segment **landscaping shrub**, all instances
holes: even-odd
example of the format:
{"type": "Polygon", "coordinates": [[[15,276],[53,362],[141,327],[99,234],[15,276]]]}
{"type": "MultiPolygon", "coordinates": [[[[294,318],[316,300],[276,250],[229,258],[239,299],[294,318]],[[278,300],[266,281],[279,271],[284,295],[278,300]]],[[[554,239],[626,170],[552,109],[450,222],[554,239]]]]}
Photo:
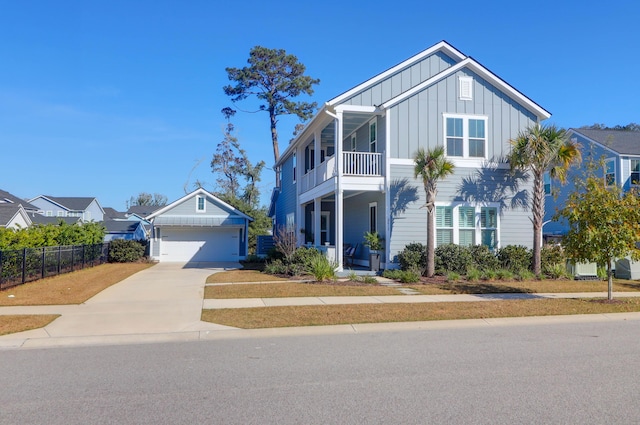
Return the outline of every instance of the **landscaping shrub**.
{"type": "Polygon", "coordinates": [[[469,248],[453,244],[447,244],[436,247],[435,254],[435,265],[436,271],[440,274],[444,274],[448,272],[454,272],[464,276],[467,272],[467,267],[473,262],[469,248]]]}
{"type": "Polygon", "coordinates": [[[466,277],[468,281],[473,282],[480,280],[480,279],[482,275],[481,271],[474,267],[468,267],[466,277]]]}
{"type": "Polygon", "coordinates": [[[144,241],[130,240],[117,239],[110,242],[108,261],[112,263],[116,263],[135,262],[140,260],[144,256],[146,243],[144,241]]]}
{"type": "Polygon", "coordinates": [[[566,257],[562,248],[560,245],[555,245],[549,244],[542,247],[541,255],[542,273],[550,277],[555,278],[564,277],[566,274],[566,257]]]}
{"type": "Polygon", "coordinates": [[[264,269],[265,273],[278,275],[299,276],[308,273],[312,274],[312,267],[321,267],[318,259],[327,259],[320,251],[312,247],[299,247],[288,257],[277,258],[267,262],[264,269]]]}
{"type": "Polygon", "coordinates": [[[454,282],[460,280],[460,274],[455,272],[447,272],[446,274],[446,278],[448,282],[454,282]]]}
{"type": "Polygon", "coordinates": [[[383,276],[390,279],[397,280],[403,283],[415,283],[420,281],[420,275],[414,271],[410,270],[394,270],[388,269],[383,272],[383,276]]]}
{"type": "Polygon", "coordinates": [[[502,267],[514,273],[518,273],[523,270],[530,270],[532,255],[531,251],[525,247],[520,245],[508,245],[499,249],[497,253],[497,257],[502,267]]]}
{"type": "Polygon", "coordinates": [[[398,258],[401,270],[406,271],[412,271],[420,276],[423,275],[426,269],[426,246],[420,243],[413,242],[409,244],[398,254],[398,258]]]}
{"type": "Polygon", "coordinates": [[[474,267],[481,271],[494,270],[499,268],[500,264],[495,254],[490,250],[488,246],[484,245],[473,245],[468,248],[470,253],[473,264],[474,267]]]}
{"type": "Polygon", "coordinates": [[[321,255],[312,257],[307,267],[307,272],[314,276],[316,281],[335,280],[336,276],[336,265],[331,263],[325,256],[321,254],[321,255]]]}

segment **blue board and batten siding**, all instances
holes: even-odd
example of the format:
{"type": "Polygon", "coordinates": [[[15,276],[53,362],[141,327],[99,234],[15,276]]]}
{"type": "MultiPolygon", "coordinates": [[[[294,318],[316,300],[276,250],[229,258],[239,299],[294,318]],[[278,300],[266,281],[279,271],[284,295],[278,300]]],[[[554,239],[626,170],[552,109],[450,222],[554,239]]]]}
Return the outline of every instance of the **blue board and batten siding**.
{"type": "Polygon", "coordinates": [[[341,102],[341,104],[351,105],[366,106],[379,105],[395,97],[455,64],[454,60],[441,52],[437,52],[412,65],[404,69],[399,71],[369,88],[341,102]]]}
{"type": "MultiPolygon", "coordinates": [[[[286,218],[288,214],[296,213],[296,205],[297,193],[296,184],[293,179],[293,156],[291,154],[283,164],[280,171],[282,180],[281,191],[276,202],[276,209],[275,214],[277,226],[282,226],[286,224],[286,218]]],[[[302,168],[298,166],[298,174],[302,168]]],[[[296,217],[296,222],[297,224],[300,218],[296,217]]],[[[299,174],[295,177],[300,178],[299,174]]]]}
{"type": "Polygon", "coordinates": [[[430,148],[444,144],[444,122],[443,114],[454,114],[487,116],[489,118],[487,132],[488,140],[487,153],[489,159],[505,157],[510,151],[508,140],[537,121],[535,116],[483,79],[471,72],[460,71],[406,99],[390,108],[390,136],[392,141],[390,154],[391,158],[412,158],[419,147],[430,148]],[[473,76],[473,100],[463,101],[458,99],[458,76],[473,76]]]}

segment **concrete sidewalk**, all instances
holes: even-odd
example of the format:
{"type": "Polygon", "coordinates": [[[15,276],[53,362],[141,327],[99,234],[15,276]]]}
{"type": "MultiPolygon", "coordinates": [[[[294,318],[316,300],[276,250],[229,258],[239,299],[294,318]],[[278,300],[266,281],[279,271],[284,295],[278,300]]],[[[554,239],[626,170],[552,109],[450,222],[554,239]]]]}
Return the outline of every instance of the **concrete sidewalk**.
{"type": "MultiPolygon", "coordinates": [[[[322,305],[361,304],[408,303],[462,302],[475,302],[505,300],[534,299],[607,298],[607,292],[585,292],[581,293],[538,293],[534,294],[524,293],[469,294],[445,295],[399,295],[377,296],[340,296],[318,297],[276,298],[217,299],[204,299],[203,309],[243,308],[285,306],[322,305]]],[[[616,292],[614,296],[623,298],[628,297],[640,297],[640,292],[616,292]]]]}
{"type": "MultiPolygon", "coordinates": [[[[548,323],[551,318],[486,319],[439,322],[391,323],[249,330],[246,330],[200,321],[202,309],[263,307],[294,305],[324,305],[392,303],[474,302],[517,299],[606,297],[606,293],[520,294],[444,295],[399,295],[381,296],[222,299],[203,299],[206,278],[213,273],[241,267],[236,263],[212,263],[196,264],[160,263],[108,288],[80,305],[0,307],[0,315],[43,314],[61,314],[59,318],[43,328],[9,335],[0,336],[0,348],[20,348],[174,341],[282,335],[293,335],[381,330],[439,328],[453,326],[480,326],[514,323],[548,323]]],[[[582,320],[640,319],[640,313],[621,314],[576,316],[570,319],[565,316],[556,320],[569,321],[582,320]]],[[[639,297],[640,292],[616,292],[616,297],[639,297]]]]}

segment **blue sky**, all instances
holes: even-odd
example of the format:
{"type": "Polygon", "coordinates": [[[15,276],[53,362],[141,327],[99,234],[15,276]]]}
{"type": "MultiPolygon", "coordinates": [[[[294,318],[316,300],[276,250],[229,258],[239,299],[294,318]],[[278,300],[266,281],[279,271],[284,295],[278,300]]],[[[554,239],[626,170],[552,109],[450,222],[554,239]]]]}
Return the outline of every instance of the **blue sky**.
{"type": "MultiPolygon", "coordinates": [[[[549,121],[566,128],[596,123],[614,125],[640,121],[637,108],[640,86],[638,82],[640,33],[638,29],[639,2],[540,1],[536,2],[491,1],[481,2],[461,0],[456,2],[406,1],[236,1],[56,1],[0,1],[0,188],[27,199],[42,194],[57,196],[96,196],[102,205],[124,210],[127,199],[141,192],[165,194],[170,202],[183,196],[198,179],[210,190],[216,180],[209,165],[226,123],[219,111],[230,103],[221,88],[228,83],[225,66],[244,67],[250,48],[256,45],[287,50],[306,65],[308,74],[321,80],[311,100],[321,103],[444,39],[478,61],[553,114],[549,121]]],[[[267,113],[239,114],[234,118],[238,139],[253,161],[264,160],[273,164],[267,113]]],[[[297,120],[282,119],[279,126],[281,152],[285,149],[297,120]]],[[[265,169],[261,188],[266,205],[274,182],[274,172],[265,169]]]]}

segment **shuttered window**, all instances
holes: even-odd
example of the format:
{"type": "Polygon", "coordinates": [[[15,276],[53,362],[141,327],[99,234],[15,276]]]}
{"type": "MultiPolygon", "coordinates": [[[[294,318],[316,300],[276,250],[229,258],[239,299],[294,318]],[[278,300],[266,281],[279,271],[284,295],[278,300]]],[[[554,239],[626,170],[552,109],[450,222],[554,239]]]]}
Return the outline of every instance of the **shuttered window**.
{"type": "Polygon", "coordinates": [[[453,243],[453,207],[436,207],[436,246],[453,243]]]}
{"type": "Polygon", "coordinates": [[[458,207],[459,216],[459,220],[458,224],[459,230],[459,245],[464,246],[471,246],[475,244],[475,207],[458,207]]]}
{"type": "Polygon", "coordinates": [[[487,246],[491,249],[496,248],[497,240],[497,208],[491,207],[482,207],[480,217],[480,224],[481,230],[482,244],[487,246]]]}

